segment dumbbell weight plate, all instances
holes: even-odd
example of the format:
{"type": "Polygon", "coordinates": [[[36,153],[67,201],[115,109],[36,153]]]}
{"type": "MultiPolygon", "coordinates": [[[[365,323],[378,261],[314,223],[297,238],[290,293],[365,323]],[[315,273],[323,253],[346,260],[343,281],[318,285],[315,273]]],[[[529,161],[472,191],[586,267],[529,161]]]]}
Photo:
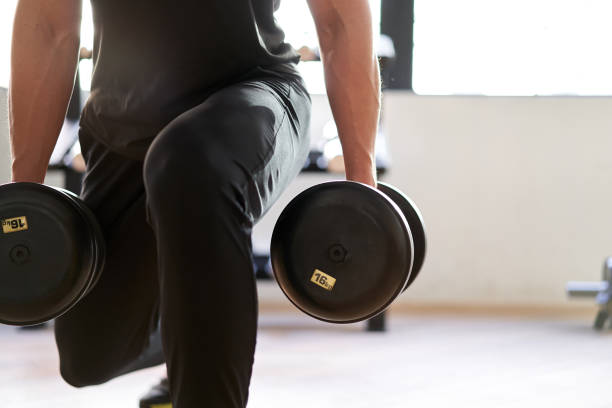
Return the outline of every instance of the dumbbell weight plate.
{"type": "Polygon", "coordinates": [[[91,245],[91,231],[69,198],[62,192],[47,186],[31,183],[14,183],[0,186],[0,219],[3,227],[0,233],[0,323],[19,325],[29,325],[44,322],[62,314],[78,301],[91,284],[92,280],[91,272],[95,270],[96,256],[91,245]]]}
{"type": "Polygon", "coordinates": [[[421,212],[413,201],[398,189],[386,183],[378,182],[378,189],[394,201],[402,211],[408,223],[412,234],[414,247],[414,257],[411,275],[404,290],[408,288],[414,281],[422,268],[426,255],[426,233],[423,218],[421,212]]]}
{"type": "Polygon", "coordinates": [[[275,277],[281,288],[292,303],[307,314],[324,321],[336,323],[351,323],[370,318],[385,310],[389,305],[403,290],[409,277],[412,260],[412,241],[407,223],[400,210],[394,202],[379,191],[363,184],[351,182],[330,182],[317,185],[301,193],[285,208],[275,226],[271,244],[271,256],[275,277]]]}
{"type": "Polygon", "coordinates": [[[105,263],[106,251],[106,242],[102,231],[95,216],[77,195],[68,190],[55,188],[65,194],[73,203],[87,224],[90,235],[90,243],[93,256],[92,262],[93,264],[93,269],[90,273],[90,282],[86,290],[83,294],[84,295],[96,285],[101,275],[105,263]]]}

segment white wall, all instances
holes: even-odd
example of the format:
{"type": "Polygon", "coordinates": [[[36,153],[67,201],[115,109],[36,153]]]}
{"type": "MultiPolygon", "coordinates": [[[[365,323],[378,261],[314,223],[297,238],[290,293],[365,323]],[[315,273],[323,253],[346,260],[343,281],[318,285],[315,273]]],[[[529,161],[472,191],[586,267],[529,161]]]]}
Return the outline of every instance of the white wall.
{"type": "Polygon", "coordinates": [[[566,304],[564,285],[567,280],[599,279],[602,259],[612,251],[612,98],[532,97],[421,97],[406,93],[388,93],[385,98],[386,126],[394,162],[388,181],[395,184],[416,200],[426,219],[430,242],[430,252],[422,275],[405,296],[415,300],[438,302],[566,304]]]}
{"type": "MultiPolygon", "coordinates": [[[[406,93],[387,93],[385,99],[385,125],[394,162],[386,181],[396,185],[416,200],[426,219],[429,236],[429,254],[422,274],[402,299],[408,301],[435,303],[567,304],[564,288],[565,281],[599,279],[602,259],[612,251],[612,98],[532,97],[421,97],[406,93]]],[[[259,247],[266,246],[275,218],[292,195],[323,178],[314,176],[300,176],[298,180],[257,228],[259,247]]],[[[8,181],[9,169],[4,90],[0,90],[0,181],[8,181]]],[[[329,111],[323,96],[314,96],[316,116],[313,131],[317,132],[329,111]]]]}

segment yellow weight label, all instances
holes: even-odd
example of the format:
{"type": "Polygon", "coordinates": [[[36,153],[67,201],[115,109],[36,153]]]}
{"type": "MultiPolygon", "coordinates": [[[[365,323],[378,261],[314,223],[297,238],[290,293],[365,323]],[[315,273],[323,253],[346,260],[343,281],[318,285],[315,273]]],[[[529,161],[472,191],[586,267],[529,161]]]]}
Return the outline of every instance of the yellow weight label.
{"type": "Polygon", "coordinates": [[[150,405],[150,408],[172,408],[172,404],[170,403],[166,403],[168,404],[156,404],[150,405]]]}
{"type": "Polygon", "coordinates": [[[1,222],[3,233],[7,234],[10,233],[26,230],[28,230],[27,218],[24,215],[23,217],[19,217],[8,219],[2,220],[1,222]]]}
{"type": "Polygon", "coordinates": [[[310,281],[319,286],[329,291],[332,291],[336,282],[335,278],[317,269],[315,269],[310,281]]]}

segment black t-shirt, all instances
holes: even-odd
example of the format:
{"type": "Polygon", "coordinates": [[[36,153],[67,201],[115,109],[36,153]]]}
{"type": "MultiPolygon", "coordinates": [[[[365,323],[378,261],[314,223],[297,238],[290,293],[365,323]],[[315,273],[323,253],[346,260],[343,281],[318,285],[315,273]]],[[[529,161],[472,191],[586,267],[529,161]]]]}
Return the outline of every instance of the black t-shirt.
{"type": "Polygon", "coordinates": [[[292,47],[284,41],[284,33],[276,23],[274,15],[280,4],[280,0],[91,0],[94,20],[94,70],[90,97],[84,109],[81,123],[83,130],[118,152],[139,157],[150,141],[166,124],[181,113],[200,103],[215,90],[256,73],[275,75],[296,75],[295,65],[300,58],[292,47]]]}

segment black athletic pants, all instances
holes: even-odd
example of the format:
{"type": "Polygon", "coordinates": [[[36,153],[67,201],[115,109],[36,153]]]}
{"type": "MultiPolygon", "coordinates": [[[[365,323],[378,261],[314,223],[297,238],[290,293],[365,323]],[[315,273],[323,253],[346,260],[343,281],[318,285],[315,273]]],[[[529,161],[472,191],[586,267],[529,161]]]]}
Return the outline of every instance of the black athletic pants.
{"type": "Polygon", "coordinates": [[[256,340],[257,314],[257,296],[251,257],[251,228],[300,170],[308,153],[307,131],[310,113],[310,100],[300,80],[266,76],[236,83],[214,93],[199,105],[180,115],[157,134],[142,160],[129,159],[111,151],[82,129],[80,137],[88,168],[81,196],[98,217],[107,238],[108,250],[106,267],[98,284],[77,306],[56,321],[55,331],[62,377],[69,383],[77,387],[99,384],[126,373],[166,362],[174,408],[245,407],[247,400],[256,340]],[[161,346],[154,338],[161,321],[161,346]]]}

